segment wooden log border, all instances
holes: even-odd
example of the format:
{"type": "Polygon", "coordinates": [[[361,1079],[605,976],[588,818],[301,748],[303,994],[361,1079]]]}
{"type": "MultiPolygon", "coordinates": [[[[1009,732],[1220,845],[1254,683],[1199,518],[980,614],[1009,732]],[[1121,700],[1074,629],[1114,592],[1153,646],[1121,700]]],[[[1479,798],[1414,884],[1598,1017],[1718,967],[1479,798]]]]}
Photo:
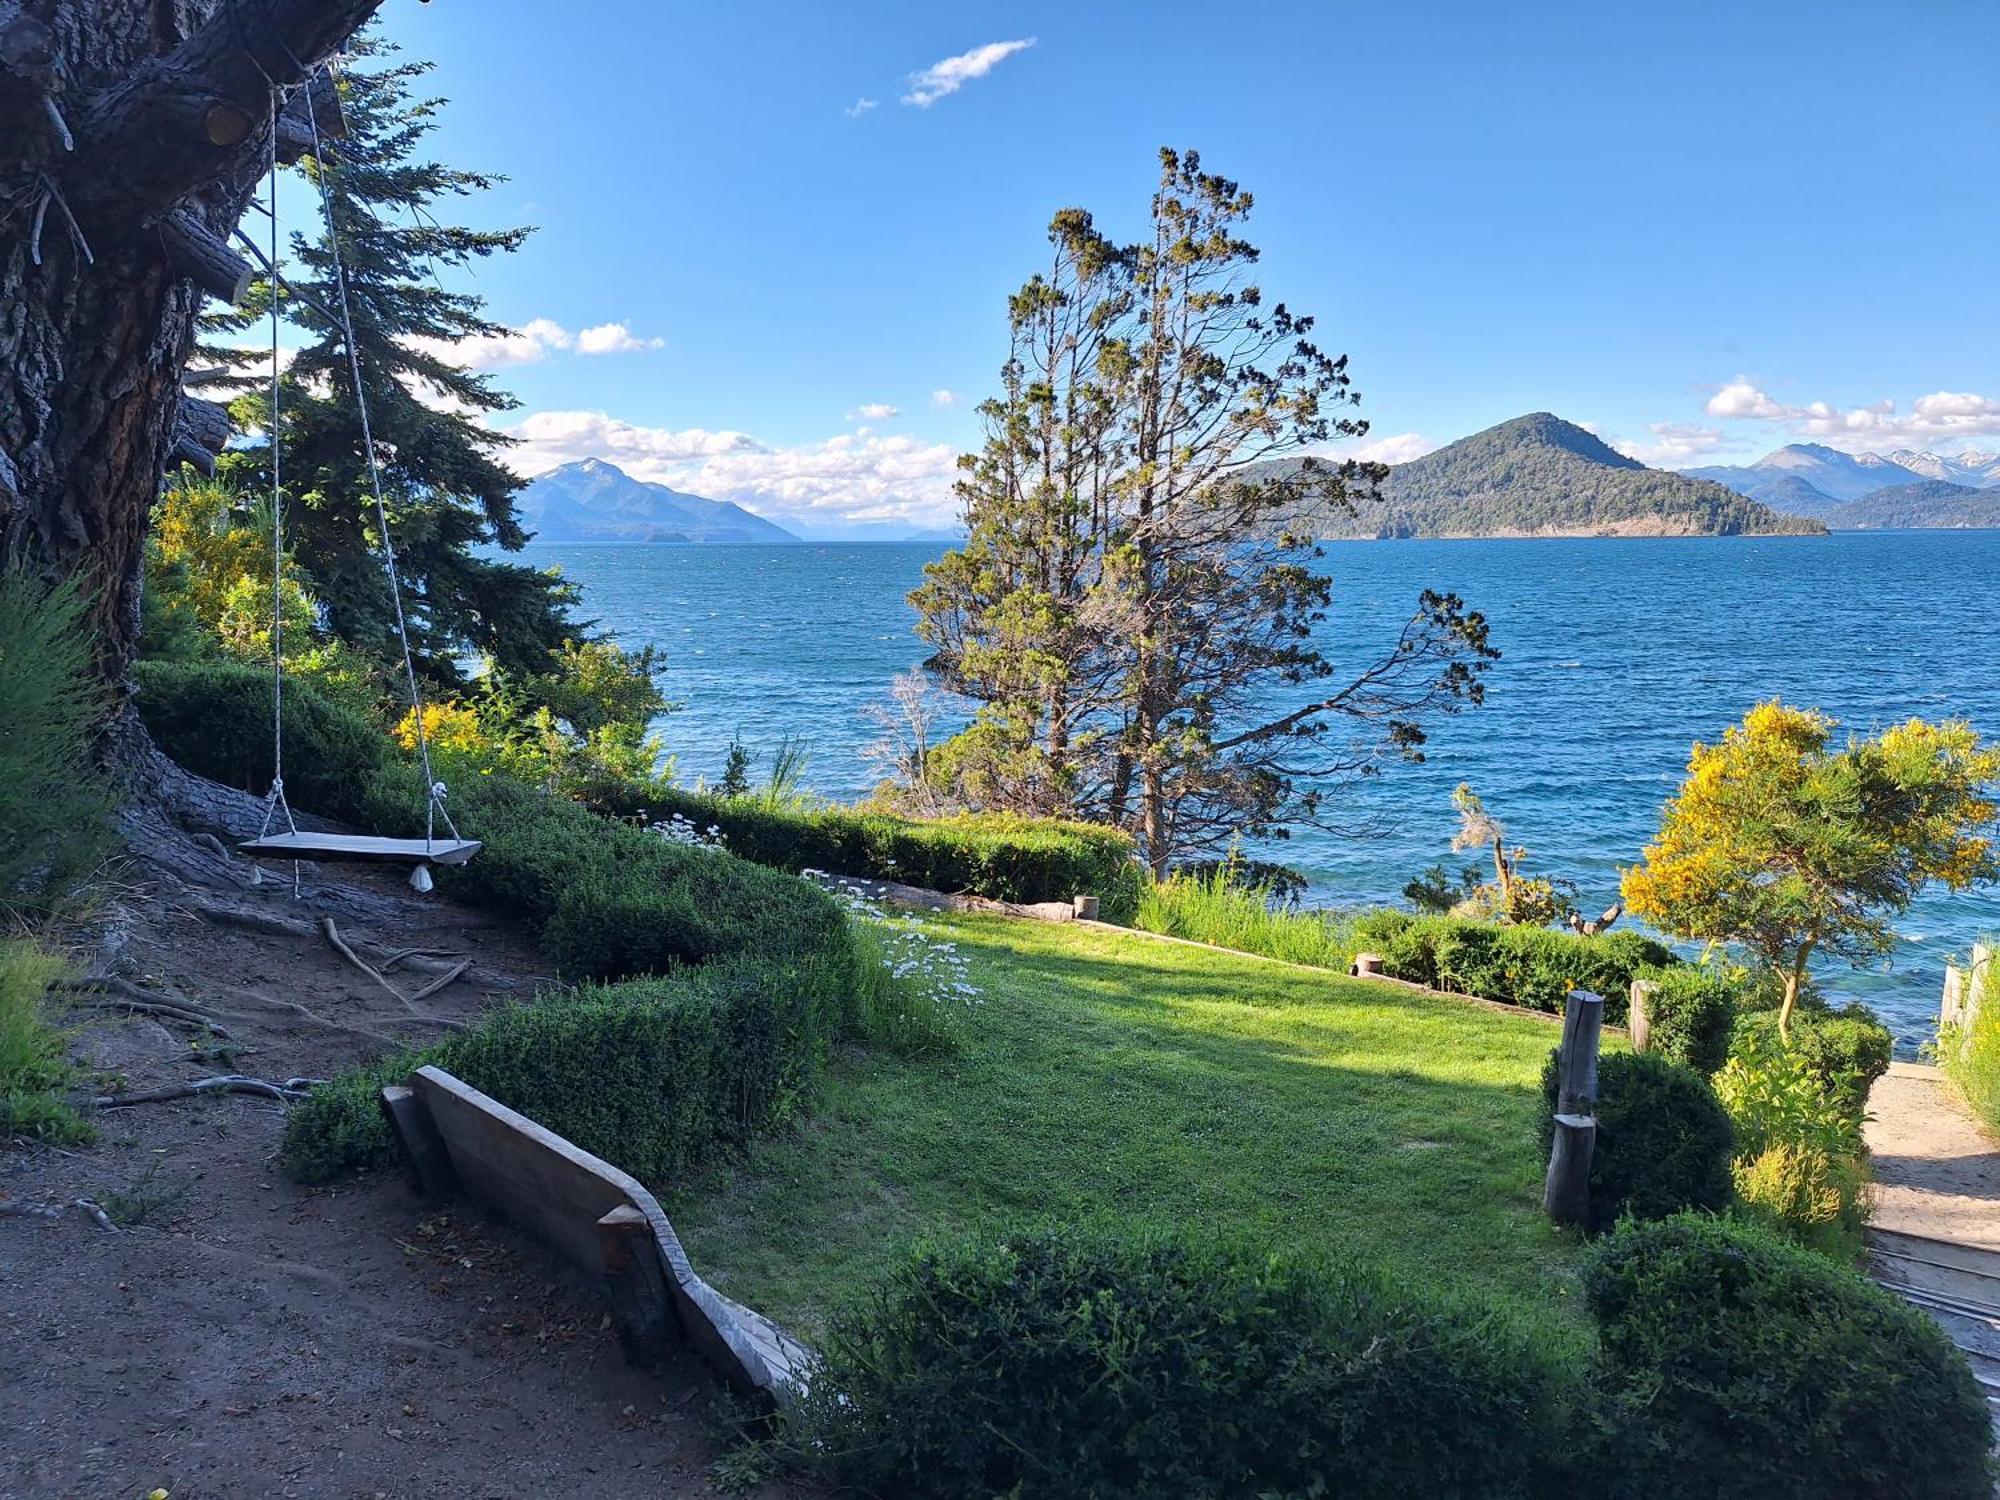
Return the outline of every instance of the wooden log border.
{"type": "Polygon", "coordinates": [[[652,1194],[639,1181],[438,1068],[425,1066],[401,1086],[383,1090],[383,1105],[410,1160],[413,1182],[432,1195],[455,1187],[548,1244],[589,1277],[602,1278],[626,1354],[636,1363],[654,1365],[668,1356],[676,1332],[740,1391],[789,1408],[804,1394],[811,1352],[770,1320],[720,1294],[694,1271],[672,1226],[652,1194]]]}

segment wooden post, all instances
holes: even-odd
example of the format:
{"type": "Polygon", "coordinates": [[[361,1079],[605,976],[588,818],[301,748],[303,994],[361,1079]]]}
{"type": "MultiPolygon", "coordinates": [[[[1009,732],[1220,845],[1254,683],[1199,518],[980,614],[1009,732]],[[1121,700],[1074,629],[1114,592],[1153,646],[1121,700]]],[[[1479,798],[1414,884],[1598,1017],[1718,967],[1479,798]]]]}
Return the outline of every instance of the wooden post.
{"type": "Polygon", "coordinates": [[[1636,978],[1630,984],[1628,1006],[1628,1029],[1632,1051],[1639,1054],[1650,1050],[1650,999],[1659,991],[1660,981],[1636,978]]]}
{"type": "Polygon", "coordinates": [[[1558,1086],[1553,1144],[1545,1182],[1544,1209],[1555,1222],[1581,1227],[1588,1221],[1589,1175],[1596,1134],[1597,1066],[1604,1005],[1602,996],[1576,989],[1570,993],[1565,1007],[1563,1037],[1558,1060],[1558,1086]]]}
{"type": "Polygon", "coordinates": [[[597,1221],[606,1289],[625,1354],[630,1363],[651,1367],[669,1360],[680,1339],[664,1262],[647,1214],[629,1203],[610,1211],[597,1221]]]}
{"type": "Polygon", "coordinates": [[[1949,1027],[1963,1027],[1966,1022],[1966,1008],[1967,986],[1965,973],[1955,965],[1949,963],[1945,966],[1940,1018],[1941,1025],[1949,1027]]]}
{"type": "Polygon", "coordinates": [[[1094,921],[1099,919],[1100,903],[1099,898],[1094,895],[1079,895],[1074,898],[1074,913],[1077,920],[1094,921]]]}
{"type": "Polygon", "coordinates": [[[383,1112],[408,1164],[413,1187],[427,1199],[452,1196],[458,1189],[457,1177],[447,1148],[422,1100],[407,1086],[388,1086],[383,1089],[380,1102],[383,1112]]]}

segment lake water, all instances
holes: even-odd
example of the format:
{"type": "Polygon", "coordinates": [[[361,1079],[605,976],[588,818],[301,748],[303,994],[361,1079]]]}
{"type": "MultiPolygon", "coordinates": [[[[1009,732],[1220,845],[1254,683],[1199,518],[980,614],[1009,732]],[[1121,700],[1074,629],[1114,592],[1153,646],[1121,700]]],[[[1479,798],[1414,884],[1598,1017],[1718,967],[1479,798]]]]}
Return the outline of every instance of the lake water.
{"type": "MultiPolygon", "coordinates": [[[[1531,869],[1576,880],[1587,911],[1614,900],[1619,866],[1635,860],[1684,770],[1690,741],[1713,737],[1759,699],[1779,695],[1865,731],[1911,716],[1961,716],[2000,736],[2000,612],[1991,601],[2000,570],[2000,532],[1900,532],[1799,539],[1524,540],[1329,544],[1325,561],[1336,588],[1327,634],[1336,655],[1380,652],[1427,586],[1456,591],[1487,614],[1503,658],[1489,674],[1487,704],[1436,726],[1426,765],[1394,766],[1347,805],[1387,826],[1386,836],[1362,840],[1304,832],[1270,852],[1314,878],[1314,900],[1341,905],[1394,900],[1411,874],[1450,857],[1452,787],[1469,780],[1530,852],[1531,869]]],[[[811,740],[810,785],[838,800],[861,795],[875,778],[859,752],[879,734],[862,710],[885,699],[890,677],[923,658],[905,598],[937,544],[850,544],[789,547],[535,546],[528,557],[557,565],[584,588],[587,611],[629,643],[664,647],[669,691],[685,706],[661,725],[685,783],[718,776],[732,735],[766,755],[787,732],[811,740]]],[[[1889,1019],[1906,1051],[1931,1034],[1945,959],[2000,927],[2000,896],[1927,896],[1899,926],[1906,940],[1893,967],[1881,972],[1825,971],[1829,990],[1866,999],[1889,1019]]]]}

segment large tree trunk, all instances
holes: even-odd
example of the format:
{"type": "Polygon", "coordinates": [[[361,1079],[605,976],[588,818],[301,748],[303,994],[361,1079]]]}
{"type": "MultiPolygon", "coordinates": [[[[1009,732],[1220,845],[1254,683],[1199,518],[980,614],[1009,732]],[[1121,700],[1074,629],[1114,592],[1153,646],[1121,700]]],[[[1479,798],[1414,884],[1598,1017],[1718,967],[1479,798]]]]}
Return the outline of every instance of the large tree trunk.
{"type": "Polygon", "coordinates": [[[137,644],[143,546],[148,513],[173,446],[181,380],[201,299],[185,249],[189,229],[221,253],[270,158],[274,89],[295,85],[374,11],[375,0],[127,0],[0,0],[0,560],[52,580],[77,577],[89,591],[101,674],[121,681],[137,644]],[[173,234],[159,226],[181,209],[173,234]]]}

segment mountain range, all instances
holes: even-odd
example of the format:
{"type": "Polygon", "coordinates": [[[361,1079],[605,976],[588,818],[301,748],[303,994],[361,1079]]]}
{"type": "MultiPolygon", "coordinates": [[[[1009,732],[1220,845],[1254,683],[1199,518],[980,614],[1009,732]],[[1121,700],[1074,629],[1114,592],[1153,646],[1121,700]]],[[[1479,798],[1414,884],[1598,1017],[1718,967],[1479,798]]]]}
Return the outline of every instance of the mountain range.
{"type": "Polygon", "coordinates": [[[1713,481],[1648,466],[1617,451],[1581,427],[1544,411],[1509,420],[1390,470],[1380,498],[1357,509],[1302,518],[1318,534],[1331,538],[1765,535],[1821,533],[1821,523],[1780,512],[1713,481]]]}
{"type": "Polygon", "coordinates": [[[1826,511],[1824,518],[1830,529],[1848,530],[1932,528],[2000,528],[2000,486],[1977,487],[1938,480],[1927,480],[1917,483],[1885,487],[1826,511]]]}
{"type": "MultiPolygon", "coordinates": [[[[1903,490],[1933,482],[1976,490],[2000,486],[2000,454],[1972,451],[1950,457],[1906,449],[1885,454],[1851,454],[1816,444],[1793,444],[1779,449],[1749,465],[1700,467],[1683,471],[1691,477],[1715,481],[1778,509],[1829,520],[1843,506],[1888,489],[1903,490]]],[[[1897,503],[1905,515],[1924,515],[1923,496],[1902,496],[1897,503]]],[[[1904,524],[1924,525],[1932,522],[1914,519],[1904,524]]]]}
{"type": "Polygon", "coordinates": [[[797,543],[801,538],[736,504],[682,493],[666,485],[636,480],[605,460],[587,459],[551,470],[534,479],[517,494],[515,502],[523,524],[539,541],[560,543],[619,542],[706,544],[729,543],[797,543]]]}

